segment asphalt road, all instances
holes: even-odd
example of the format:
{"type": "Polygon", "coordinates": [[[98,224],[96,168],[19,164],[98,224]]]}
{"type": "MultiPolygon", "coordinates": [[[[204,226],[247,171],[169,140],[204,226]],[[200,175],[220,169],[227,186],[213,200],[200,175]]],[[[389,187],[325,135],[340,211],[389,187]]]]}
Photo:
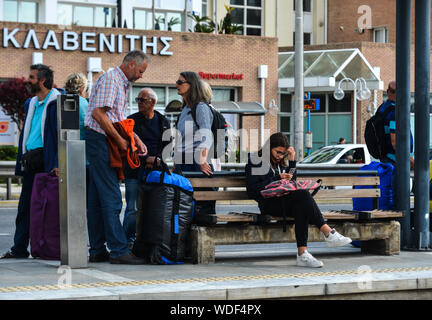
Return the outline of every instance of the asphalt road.
{"type": "MultiPolygon", "coordinates": [[[[295,254],[296,243],[290,243],[288,244],[272,244],[250,245],[217,246],[216,251],[216,255],[226,257],[224,258],[237,257],[240,255],[251,255],[255,254],[271,256],[290,255],[295,254]]],[[[15,221],[17,209],[16,207],[12,208],[0,208],[0,254],[2,254],[10,249],[13,244],[13,238],[15,230],[15,221]]],[[[257,205],[217,205],[217,212],[221,213],[236,212],[259,212],[257,205]]],[[[345,204],[340,204],[336,205],[318,205],[322,211],[334,209],[351,209],[351,205],[345,204]]],[[[320,252],[325,253],[329,250],[334,252],[334,249],[327,249],[323,243],[310,243],[309,247],[314,249],[314,253],[320,252]]],[[[351,252],[359,249],[357,249],[348,246],[341,249],[336,249],[351,252]]],[[[121,214],[121,222],[123,218],[121,214]]]]}

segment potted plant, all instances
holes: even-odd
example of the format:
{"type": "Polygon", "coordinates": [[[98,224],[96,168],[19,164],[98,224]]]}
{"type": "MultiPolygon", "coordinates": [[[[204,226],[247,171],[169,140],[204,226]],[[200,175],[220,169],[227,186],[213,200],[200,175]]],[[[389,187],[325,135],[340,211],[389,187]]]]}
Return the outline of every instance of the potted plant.
{"type": "Polygon", "coordinates": [[[155,20],[155,30],[160,30],[160,23],[164,24],[165,22],[165,20],[163,16],[156,16],[154,20],[155,20]]]}
{"type": "MultiPolygon", "coordinates": [[[[181,23],[180,18],[176,17],[171,17],[169,21],[167,22],[168,30],[168,31],[172,31],[172,26],[176,25],[181,23]]],[[[164,21],[165,23],[165,20],[164,21]]]]}

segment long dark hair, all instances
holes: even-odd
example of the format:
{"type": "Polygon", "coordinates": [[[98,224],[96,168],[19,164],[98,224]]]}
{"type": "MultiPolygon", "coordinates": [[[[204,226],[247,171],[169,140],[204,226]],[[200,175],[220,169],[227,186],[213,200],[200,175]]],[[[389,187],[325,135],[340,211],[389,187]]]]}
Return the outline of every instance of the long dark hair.
{"type": "MultiPolygon", "coordinates": [[[[290,145],[288,137],[284,134],[280,132],[279,132],[272,134],[265,144],[268,145],[269,143],[270,147],[270,153],[273,148],[282,147],[287,149],[291,146],[290,145]]],[[[288,162],[286,158],[284,158],[281,163],[283,166],[287,166],[288,162]]],[[[262,157],[262,150],[264,149],[260,149],[257,154],[261,157],[262,157]]]]}
{"type": "Polygon", "coordinates": [[[196,72],[188,71],[184,71],[186,72],[181,72],[180,75],[190,84],[190,88],[187,94],[186,101],[183,101],[183,105],[188,104],[191,108],[196,106],[198,103],[206,101],[204,92],[203,91],[199,76],[196,72]]]}

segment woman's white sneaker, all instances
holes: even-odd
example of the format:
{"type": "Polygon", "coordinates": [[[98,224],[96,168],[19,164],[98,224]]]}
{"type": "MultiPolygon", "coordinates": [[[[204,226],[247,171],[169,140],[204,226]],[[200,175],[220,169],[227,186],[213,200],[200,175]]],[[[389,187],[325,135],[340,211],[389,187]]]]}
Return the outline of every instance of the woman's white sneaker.
{"type": "Polygon", "coordinates": [[[318,268],[323,266],[323,263],[312,256],[308,251],[303,251],[305,252],[301,255],[299,256],[297,253],[297,266],[304,267],[309,267],[318,268]]]}
{"type": "Polygon", "coordinates": [[[352,241],[349,237],[345,237],[337,232],[335,229],[332,229],[328,236],[326,237],[325,238],[326,243],[327,247],[338,247],[346,245],[351,243],[352,241]]]}

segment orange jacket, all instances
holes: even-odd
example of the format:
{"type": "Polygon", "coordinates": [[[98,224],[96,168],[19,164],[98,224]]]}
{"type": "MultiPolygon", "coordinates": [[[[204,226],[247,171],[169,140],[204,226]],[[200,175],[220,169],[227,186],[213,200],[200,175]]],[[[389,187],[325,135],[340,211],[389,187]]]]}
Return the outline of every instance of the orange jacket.
{"type": "Polygon", "coordinates": [[[118,146],[112,137],[108,136],[108,143],[110,154],[110,164],[112,168],[117,168],[118,176],[118,180],[124,180],[123,168],[123,164],[124,158],[126,158],[130,167],[134,170],[140,166],[140,160],[138,155],[137,148],[135,142],[133,130],[135,123],[133,119],[126,119],[120,122],[112,123],[114,127],[120,135],[120,136],[128,141],[128,148],[127,153],[123,152],[119,150],[118,146]]]}

